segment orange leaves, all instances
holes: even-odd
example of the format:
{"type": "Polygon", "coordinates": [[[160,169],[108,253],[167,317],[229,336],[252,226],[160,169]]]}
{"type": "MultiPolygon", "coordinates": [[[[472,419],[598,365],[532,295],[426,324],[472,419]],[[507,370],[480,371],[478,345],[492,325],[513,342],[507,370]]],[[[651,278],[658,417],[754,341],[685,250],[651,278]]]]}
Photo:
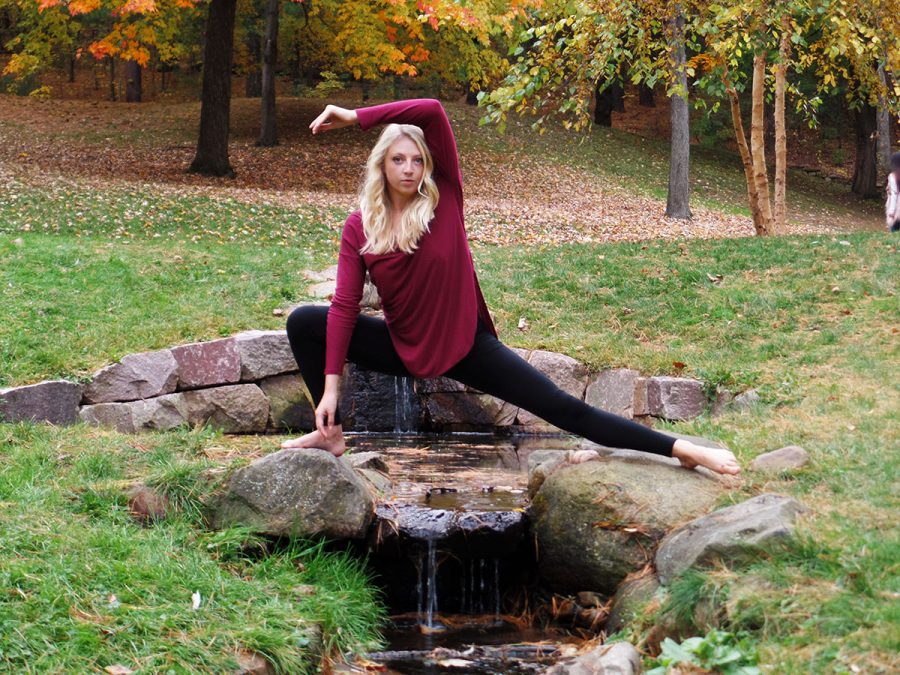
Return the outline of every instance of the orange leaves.
{"type": "Polygon", "coordinates": [[[101,0],[70,0],[68,8],[70,15],[75,16],[82,14],[86,14],[100,8],[101,4],[101,0]]]}
{"type": "Polygon", "coordinates": [[[119,10],[120,15],[125,15],[131,13],[150,13],[156,11],[156,4],[155,0],[126,0],[119,10]]]}

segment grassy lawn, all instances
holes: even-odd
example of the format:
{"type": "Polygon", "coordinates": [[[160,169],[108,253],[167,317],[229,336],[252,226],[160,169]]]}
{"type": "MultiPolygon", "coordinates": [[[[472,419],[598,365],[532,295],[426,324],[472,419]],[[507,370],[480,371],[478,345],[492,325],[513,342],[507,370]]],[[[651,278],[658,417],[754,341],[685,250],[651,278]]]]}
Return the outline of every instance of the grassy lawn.
{"type": "MultiPolygon", "coordinates": [[[[698,592],[736,593],[749,577],[758,581],[755,591],[726,629],[746,632],[759,647],[763,669],[770,672],[895,672],[900,666],[900,589],[897,491],[900,441],[900,378],[897,237],[866,232],[854,234],[534,247],[477,245],[473,250],[485,294],[507,343],[568,353],[596,368],[630,366],[648,374],[683,374],[738,391],[756,387],[761,399],[752,409],[671,427],[723,440],[747,463],[756,455],[791,443],[805,446],[813,460],[801,473],[768,477],[749,474],[730,500],[770,491],[793,495],[809,507],[797,546],[748,567],[715,570],[692,581],[698,592]],[[520,317],[528,318],[528,332],[516,330],[520,317]]],[[[362,570],[347,557],[299,543],[268,558],[247,554],[247,532],[209,533],[198,527],[196,487],[205,468],[228,440],[201,430],[131,437],[77,426],[66,429],[0,424],[0,578],[0,665],[18,672],[85,672],[120,663],[145,672],[226,670],[238,649],[261,651],[287,672],[314,668],[308,629],[314,622],[325,627],[326,650],[348,650],[370,643],[379,613],[362,570]],[[181,506],[176,517],[148,529],[129,521],[122,488],[137,478],[164,487],[181,506]],[[317,593],[298,596],[297,586],[315,585],[317,593]],[[192,610],[193,592],[201,593],[201,609],[192,610]]],[[[322,269],[335,259],[340,213],[154,189],[152,185],[118,183],[105,190],[61,178],[50,185],[16,179],[0,193],[0,387],[59,377],[79,379],[128,353],[284,324],[272,311],[304,299],[303,269],[322,269]]],[[[724,211],[737,207],[740,168],[723,172],[721,195],[703,197],[724,211]]],[[[632,152],[601,169],[630,190],[640,181],[632,152]]],[[[274,441],[260,440],[256,452],[275,448],[274,441]]],[[[476,145],[480,129],[460,143],[476,145]]]]}

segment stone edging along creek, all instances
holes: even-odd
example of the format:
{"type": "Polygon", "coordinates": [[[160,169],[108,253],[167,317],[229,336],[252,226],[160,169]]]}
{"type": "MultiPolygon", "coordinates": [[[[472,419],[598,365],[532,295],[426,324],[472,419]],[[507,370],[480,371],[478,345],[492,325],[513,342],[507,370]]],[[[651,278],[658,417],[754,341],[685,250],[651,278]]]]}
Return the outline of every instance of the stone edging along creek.
{"type": "MultiPolygon", "coordinates": [[[[585,634],[614,633],[636,617],[639,609],[686,569],[747,555],[748,547],[789,538],[804,507],[789,498],[768,493],[727,508],[712,510],[727,488],[706,471],[685,471],[673,460],[535,433],[557,431],[528,413],[446,379],[418,380],[382,375],[349,366],[341,405],[347,427],[355,431],[428,432],[519,431],[525,435],[429,437],[395,434],[382,452],[352,452],[339,459],[318,450],[283,450],[265,456],[233,472],[207,501],[207,520],[213,528],[242,524],[268,536],[321,536],[354,543],[367,552],[392,609],[425,626],[428,634],[455,625],[452,616],[479,614],[494,618],[529,612],[585,634]]],[[[223,339],[132,355],[96,372],[88,384],[58,381],[0,390],[0,420],[97,424],[128,433],[210,423],[229,434],[312,428],[312,413],[284,331],[250,331],[223,339]]],[[[565,390],[594,405],[633,419],[692,419],[712,406],[741,405],[741,396],[708,401],[702,382],[685,378],[647,377],[626,368],[593,373],[575,359],[549,351],[517,351],[565,390]]],[[[138,485],[129,492],[133,510],[146,520],[165,515],[165,501],[138,485]]],[[[797,469],[808,459],[803,449],[794,446],[757,459],[756,468],[797,469]]],[[[575,672],[586,663],[559,658],[566,650],[553,650],[554,672],[575,672]]],[[[656,635],[680,635],[685,628],[668,621],[656,635]]]]}

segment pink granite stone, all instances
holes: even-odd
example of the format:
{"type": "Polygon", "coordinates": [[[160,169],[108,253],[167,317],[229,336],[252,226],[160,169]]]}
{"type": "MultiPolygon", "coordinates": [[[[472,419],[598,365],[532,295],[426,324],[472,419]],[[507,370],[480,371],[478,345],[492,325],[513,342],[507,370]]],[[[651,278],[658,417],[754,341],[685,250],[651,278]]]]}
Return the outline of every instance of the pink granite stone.
{"type": "Polygon", "coordinates": [[[241,378],[241,358],[234,337],[220,340],[195,343],[172,348],[171,351],[178,365],[179,378],[178,383],[178,390],[187,390],[219,385],[238,383],[241,378]]]}

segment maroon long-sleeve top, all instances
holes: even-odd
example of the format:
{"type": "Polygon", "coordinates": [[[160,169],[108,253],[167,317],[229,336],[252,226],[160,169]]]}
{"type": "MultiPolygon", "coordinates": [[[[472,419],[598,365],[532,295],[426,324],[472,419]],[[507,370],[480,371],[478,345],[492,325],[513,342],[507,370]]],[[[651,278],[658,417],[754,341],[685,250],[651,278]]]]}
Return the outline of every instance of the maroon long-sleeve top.
{"type": "Polygon", "coordinates": [[[361,213],[357,210],[347,218],[344,226],[339,257],[336,289],[328,315],[326,341],[326,374],[342,374],[351,336],[357,320],[366,270],[380,295],[386,323],[395,349],[411,374],[418,377],[432,377],[443,374],[464,357],[473,346],[478,319],[490,330],[494,329],[477,280],[464,226],[462,182],[456,144],[448,118],[441,104],[436,100],[416,99],[357,109],[358,123],[365,130],[383,123],[413,124],[422,129],[434,163],[433,175],[440,197],[429,230],[419,239],[418,248],[411,254],[396,252],[381,255],[359,254],[365,242],[361,213]]]}

